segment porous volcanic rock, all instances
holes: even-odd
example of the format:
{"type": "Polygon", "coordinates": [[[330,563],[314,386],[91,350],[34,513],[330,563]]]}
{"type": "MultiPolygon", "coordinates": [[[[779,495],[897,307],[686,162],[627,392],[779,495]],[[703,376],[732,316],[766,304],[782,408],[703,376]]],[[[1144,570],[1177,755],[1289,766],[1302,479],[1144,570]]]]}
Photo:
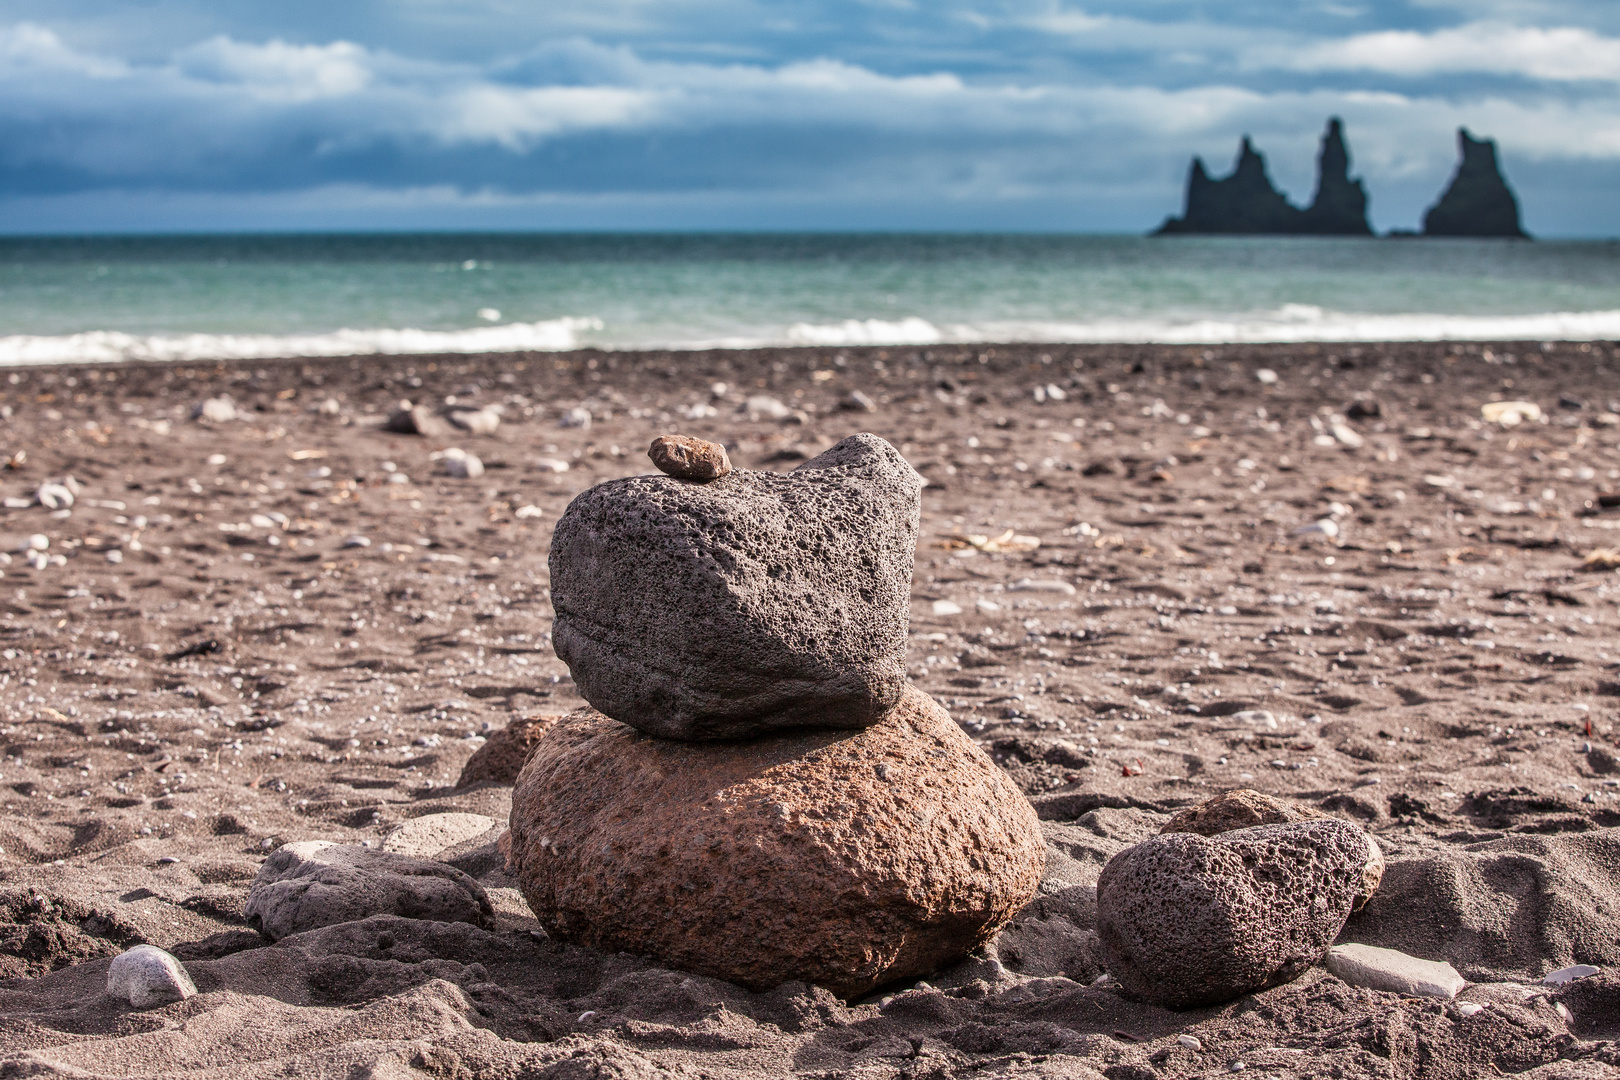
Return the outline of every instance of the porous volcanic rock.
{"type": "Polygon", "coordinates": [[[1208,838],[1191,833],[1162,834],[1119,853],[1104,867],[1097,884],[1098,932],[1105,966],[1128,994],[1173,1009],[1214,1004],[1294,979],[1326,954],[1365,888],[1365,877],[1372,855],[1369,837],[1358,826],[1332,818],[1241,829],[1208,838]]]}
{"type": "Polygon", "coordinates": [[[656,438],[649,448],[649,457],[661,472],[679,479],[706,482],[723,477],[734,470],[724,445],[693,437],[678,435],[667,435],[656,438]]]}
{"type": "Polygon", "coordinates": [[[758,988],[801,979],[850,998],[892,980],[927,974],[989,939],[1036,893],[1046,856],[1037,818],[1017,788],[927,695],[908,687],[899,705],[876,724],[856,733],[805,730],[739,743],[700,745],[647,737],[588,708],[568,715],[534,751],[513,792],[510,858],[528,904],[552,936],[600,948],[653,956],[668,965],[758,988]]]}
{"type": "Polygon", "coordinates": [[[738,470],[701,486],[655,474],[600,483],[574,499],[556,525],[549,557],[556,653],[568,665],[581,695],[602,713],[650,734],[679,739],[732,739],[793,727],[856,729],[875,723],[899,701],[905,684],[904,658],[922,479],[893,447],[874,435],[859,433],[786,474],[738,470]]]}
{"type": "Polygon", "coordinates": [[[545,734],[560,718],[561,713],[516,717],[504,728],[490,735],[484,744],[466,762],[457,781],[458,789],[482,782],[509,785],[514,783],[529,755],[545,734]]]}
{"type": "Polygon", "coordinates": [[[1289,823],[1327,817],[1321,811],[1249,789],[1239,789],[1228,791],[1178,812],[1161,828],[1161,833],[1193,833],[1207,837],[1239,829],[1269,824],[1289,823]]]}
{"type": "Polygon", "coordinates": [[[493,907],[483,887],[462,871],[438,862],[352,845],[339,845],[321,840],[282,845],[265,861],[249,891],[244,913],[251,925],[273,940],[312,929],[384,914],[446,922],[466,922],[486,928],[493,926],[493,907]]]}

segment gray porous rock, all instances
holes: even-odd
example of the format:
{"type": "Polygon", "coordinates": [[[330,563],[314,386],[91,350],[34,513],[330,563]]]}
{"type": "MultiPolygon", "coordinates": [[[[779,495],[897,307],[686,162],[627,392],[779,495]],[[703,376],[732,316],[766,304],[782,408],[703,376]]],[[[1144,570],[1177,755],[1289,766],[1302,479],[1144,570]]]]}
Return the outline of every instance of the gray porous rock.
{"type": "Polygon", "coordinates": [[[114,958],[108,970],[107,993],[126,1001],[135,1009],[144,1009],[187,999],[198,992],[194,982],[178,959],[162,949],[144,943],[128,950],[114,958]]]}
{"type": "Polygon", "coordinates": [[[1097,884],[1098,932],[1105,967],[1129,995],[1173,1009],[1219,1003],[1292,980],[1324,957],[1366,887],[1366,872],[1372,857],[1369,837],[1361,828],[1336,818],[1240,829],[1208,838],[1191,833],[1163,834],[1121,852],[1106,865],[1097,884]]]}
{"type": "Polygon", "coordinates": [[[445,922],[465,922],[487,928],[493,926],[493,907],[483,887],[465,873],[442,863],[351,845],[339,845],[321,840],[282,845],[264,862],[249,892],[245,910],[249,923],[273,940],[313,929],[382,914],[445,922]]]}
{"type": "Polygon", "coordinates": [[[597,484],[572,501],[555,528],[549,559],[556,653],[568,665],[582,696],[603,714],[650,734],[679,739],[733,739],[798,726],[855,730],[875,723],[899,701],[905,685],[904,659],[922,479],[892,446],[871,433],[852,436],[787,474],[738,470],[701,486],[655,474],[597,484]]]}
{"type": "Polygon", "coordinates": [[[929,695],[911,687],[882,721],[856,733],[806,729],[724,744],[650,738],[587,707],[564,717],[536,746],[514,788],[507,849],[524,898],[551,937],[600,949],[652,956],[674,967],[760,989],[799,979],[853,997],[891,981],[928,974],[986,942],[1036,895],[1047,853],[1034,810],[1011,780],[929,695]]]}

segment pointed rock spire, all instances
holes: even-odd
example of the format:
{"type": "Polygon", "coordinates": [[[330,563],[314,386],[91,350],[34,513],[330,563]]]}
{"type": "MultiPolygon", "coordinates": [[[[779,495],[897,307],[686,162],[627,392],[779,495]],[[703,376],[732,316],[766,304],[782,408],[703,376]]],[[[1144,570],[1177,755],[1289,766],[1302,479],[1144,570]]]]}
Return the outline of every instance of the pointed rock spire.
{"type": "Polygon", "coordinates": [[[1189,173],[1185,210],[1182,217],[1166,219],[1158,234],[1195,233],[1256,234],[1290,233],[1299,231],[1300,212],[1277,190],[1269,177],[1263,155],[1254,149],[1248,136],[1244,135],[1233,173],[1219,180],[1209,177],[1200,158],[1195,158],[1189,173]]]}
{"type": "Polygon", "coordinates": [[[1320,235],[1371,235],[1372,231],[1366,219],[1367,195],[1360,180],[1351,180],[1349,176],[1349,158],[1340,118],[1334,117],[1329,120],[1318,157],[1318,181],[1312,204],[1303,212],[1300,231],[1307,234],[1320,235]]]}
{"type": "Polygon", "coordinates": [[[1522,228],[1517,200],[1501,173],[1494,140],[1473,138],[1466,128],[1458,128],[1458,141],[1461,160],[1452,181],[1438,201],[1424,215],[1424,234],[1429,236],[1530,238],[1522,228]]]}

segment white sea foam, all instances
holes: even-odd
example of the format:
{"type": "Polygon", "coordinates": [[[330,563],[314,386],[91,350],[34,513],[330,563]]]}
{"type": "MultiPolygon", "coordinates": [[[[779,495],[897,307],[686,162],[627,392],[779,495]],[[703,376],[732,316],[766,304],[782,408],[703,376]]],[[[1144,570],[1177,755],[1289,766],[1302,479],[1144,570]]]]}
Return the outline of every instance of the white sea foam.
{"type": "Polygon", "coordinates": [[[1418,313],[1366,314],[1335,312],[1311,305],[1289,304],[1273,311],[1225,317],[1002,321],[937,325],[916,316],[895,322],[847,320],[836,324],[793,324],[782,341],[759,344],[877,345],[1009,342],[1058,343],[1160,343],[1164,344],[1273,343],[1324,341],[1555,340],[1620,340],[1620,310],[1480,316],[1418,313]]]}
{"type": "Polygon", "coordinates": [[[859,320],[849,319],[836,324],[796,323],[789,328],[786,343],[804,345],[879,345],[930,344],[944,341],[946,336],[938,327],[921,317],[909,317],[896,322],[873,319],[859,320]]]}
{"type": "Polygon", "coordinates": [[[603,324],[598,318],[567,318],[447,331],[412,329],[342,329],[328,333],[300,335],[226,334],[139,335],[107,330],[56,336],[22,335],[0,337],[0,365],[86,362],[175,361],[393,354],[466,353],[521,351],[562,351],[578,347],[580,331],[599,331],[603,324]]]}
{"type": "Polygon", "coordinates": [[[1368,314],[1337,312],[1310,305],[1290,304],[1268,312],[1189,318],[1153,317],[1062,320],[987,320],[970,323],[934,322],[916,315],[895,320],[851,319],[828,323],[797,322],[780,329],[742,329],[734,336],[690,338],[669,326],[643,330],[606,326],[596,318],[571,318],[444,331],[409,329],[342,330],[310,335],[133,335],[117,331],[95,331],[69,335],[0,337],[0,365],[141,360],[180,361],[387,354],[463,353],[570,350],[588,344],[610,349],[740,349],[779,346],[853,346],[971,344],[995,342],[1197,344],[1371,341],[1510,340],[1620,340],[1620,310],[1482,316],[1414,313],[1368,314]]]}

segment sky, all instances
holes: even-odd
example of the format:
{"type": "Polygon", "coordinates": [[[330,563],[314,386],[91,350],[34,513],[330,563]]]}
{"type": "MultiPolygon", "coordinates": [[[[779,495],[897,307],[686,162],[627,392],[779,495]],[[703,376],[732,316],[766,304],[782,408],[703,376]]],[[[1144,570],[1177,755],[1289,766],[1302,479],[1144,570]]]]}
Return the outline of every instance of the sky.
{"type": "Polygon", "coordinates": [[[0,0],[0,233],[320,229],[836,229],[1145,232],[1179,209],[1189,160],[1198,153],[1218,175],[1229,171],[1241,135],[1251,134],[1278,184],[1298,204],[1310,201],[1318,140],[1330,114],[1344,118],[1354,172],[1366,180],[1375,228],[1414,228],[1455,169],[1457,126],[1496,139],[1530,231],[1545,236],[1620,237],[1620,5],[1610,0],[976,0],[595,0],[542,3],[520,0],[0,0]]]}

